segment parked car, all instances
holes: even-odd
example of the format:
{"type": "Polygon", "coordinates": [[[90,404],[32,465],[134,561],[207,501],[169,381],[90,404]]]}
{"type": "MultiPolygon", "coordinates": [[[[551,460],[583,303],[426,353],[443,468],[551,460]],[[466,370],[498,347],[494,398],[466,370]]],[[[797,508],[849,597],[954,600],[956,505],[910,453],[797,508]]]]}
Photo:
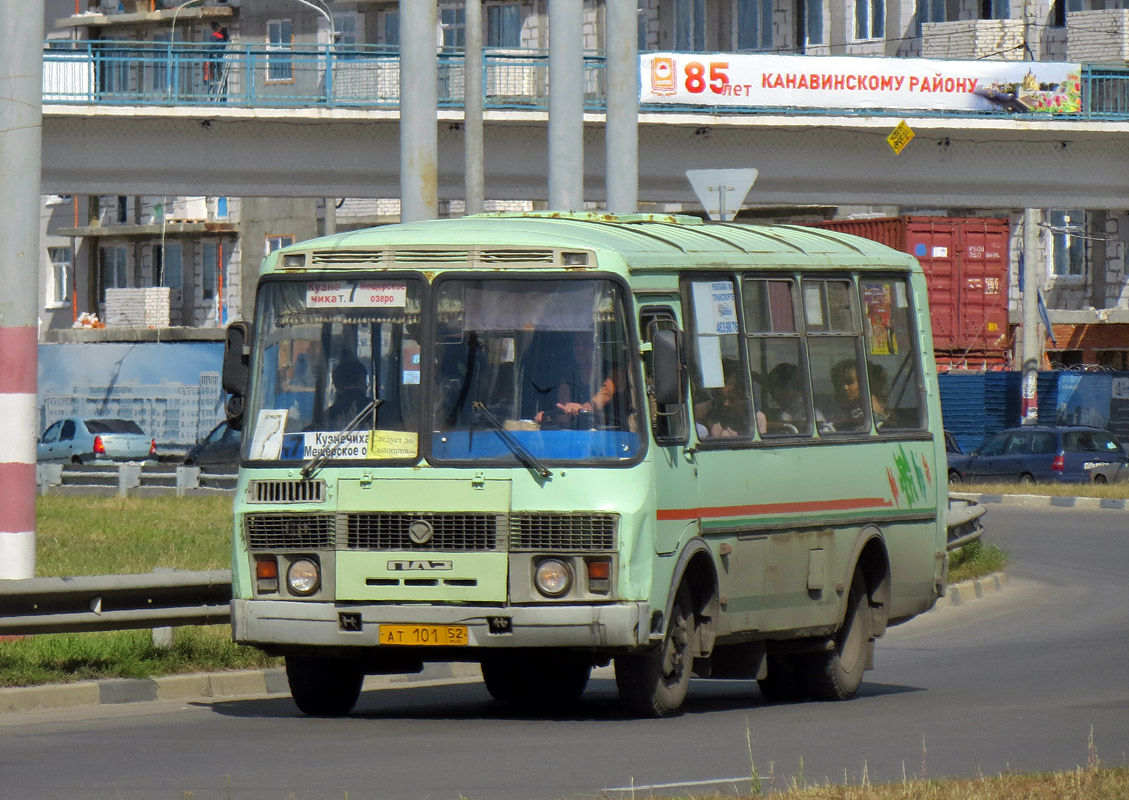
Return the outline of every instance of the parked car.
{"type": "Polygon", "coordinates": [[[1129,481],[1129,463],[1108,463],[1094,465],[1088,470],[1091,483],[1098,484],[1109,484],[1129,481]]]}
{"type": "Polygon", "coordinates": [[[969,480],[992,482],[1088,482],[1092,480],[1091,470],[1102,465],[1122,465],[1128,463],[1126,452],[1120,443],[1106,430],[1087,426],[1027,425],[1004,430],[991,436],[968,456],[949,456],[949,479],[951,484],[969,480]]]}
{"type": "Polygon", "coordinates": [[[205,470],[220,472],[237,472],[240,458],[241,432],[230,428],[226,422],[221,422],[187,451],[183,463],[190,466],[198,466],[205,470]]]}
{"type": "Polygon", "coordinates": [[[945,429],[944,435],[947,459],[949,463],[948,471],[949,483],[960,482],[960,475],[952,468],[952,462],[955,457],[960,457],[964,455],[963,450],[953,434],[945,429]]]}
{"type": "Polygon", "coordinates": [[[50,425],[43,433],[37,442],[37,459],[41,462],[57,462],[77,464],[124,462],[139,462],[157,459],[157,451],[155,439],[145,433],[137,423],[132,420],[111,418],[65,418],[50,425]]]}

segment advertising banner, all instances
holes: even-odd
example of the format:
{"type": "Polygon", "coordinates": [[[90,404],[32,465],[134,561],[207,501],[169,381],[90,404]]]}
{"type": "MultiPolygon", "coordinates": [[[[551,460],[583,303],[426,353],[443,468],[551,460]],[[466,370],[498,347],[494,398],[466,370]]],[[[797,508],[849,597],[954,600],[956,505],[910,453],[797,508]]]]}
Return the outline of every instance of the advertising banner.
{"type": "Polygon", "coordinates": [[[753,54],[704,54],[648,52],[640,54],[640,103],[724,107],[761,107],[979,111],[1004,110],[1014,112],[1071,113],[1081,111],[1080,64],[1060,62],[961,61],[859,57],[830,57],[753,54]]]}

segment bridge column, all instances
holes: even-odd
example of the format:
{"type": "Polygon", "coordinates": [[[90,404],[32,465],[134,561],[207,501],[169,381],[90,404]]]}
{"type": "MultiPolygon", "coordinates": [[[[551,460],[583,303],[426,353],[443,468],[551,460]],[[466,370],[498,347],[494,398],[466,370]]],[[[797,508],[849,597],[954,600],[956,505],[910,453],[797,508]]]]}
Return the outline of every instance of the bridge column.
{"type": "Polygon", "coordinates": [[[607,211],[618,214],[632,214],[638,210],[638,87],[639,75],[636,0],[606,0],[606,37],[605,41],[607,94],[606,113],[606,163],[607,211]]]}
{"type": "Polygon", "coordinates": [[[35,538],[38,302],[42,107],[42,51],[44,11],[43,0],[0,1],[0,31],[4,31],[4,44],[0,51],[0,195],[6,199],[0,218],[0,356],[0,579],[18,579],[35,577],[35,538]]]}
{"type": "Polygon", "coordinates": [[[584,67],[583,51],[582,0],[549,0],[549,177],[549,209],[564,211],[583,211],[584,196],[583,115],[584,67]]]}
{"type": "Polygon", "coordinates": [[[436,218],[438,212],[437,165],[438,143],[437,119],[438,87],[438,67],[436,47],[437,5],[433,0],[400,0],[401,39],[400,82],[400,158],[401,222],[412,222],[436,218]]]}

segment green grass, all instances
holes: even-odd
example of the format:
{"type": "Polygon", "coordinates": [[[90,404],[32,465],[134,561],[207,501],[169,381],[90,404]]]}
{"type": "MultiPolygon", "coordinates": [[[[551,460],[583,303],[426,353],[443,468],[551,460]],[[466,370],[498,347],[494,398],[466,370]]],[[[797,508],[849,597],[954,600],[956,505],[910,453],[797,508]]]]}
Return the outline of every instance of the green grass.
{"type": "Polygon", "coordinates": [[[971,483],[949,484],[949,493],[992,494],[1027,494],[1031,495],[1095,497],[1106,499],[1129,499],[1129,482],[1100,485],[1101,484],[1065,484],[1049,483],[1021,484],[1013,483],[971,483]]]}
{"type": "Polygon", "coordinates": [[[956,583],[996,572],[1002,571],[1009,564],[1009,554],[995,545],[976,540],[950,553],[949,574],[949,583],[956,583]]]}

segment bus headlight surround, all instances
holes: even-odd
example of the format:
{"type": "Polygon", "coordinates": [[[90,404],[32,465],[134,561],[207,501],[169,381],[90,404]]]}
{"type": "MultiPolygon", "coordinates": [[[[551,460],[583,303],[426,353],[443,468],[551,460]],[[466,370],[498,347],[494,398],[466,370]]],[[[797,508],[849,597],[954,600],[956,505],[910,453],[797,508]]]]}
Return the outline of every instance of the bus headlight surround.
{"type": "Polygon", "coordinates": [[[291,593],[301,596],[308,596],[317,591],[320,586],[320,570],[318,565],[314,560],[307,558],[299,558],[291,563],[287,571],[287,585],[291,593]]]}
{"type": "Polygon", "coordinates": [[[542,560],[537,564],[534,574],[534,583],[538,591],[543,595],[550,598],[556,598],[564,595],[571,589],[573,578],[571,566],[565,561],[557,558],[547,558],[542,560]]]}

